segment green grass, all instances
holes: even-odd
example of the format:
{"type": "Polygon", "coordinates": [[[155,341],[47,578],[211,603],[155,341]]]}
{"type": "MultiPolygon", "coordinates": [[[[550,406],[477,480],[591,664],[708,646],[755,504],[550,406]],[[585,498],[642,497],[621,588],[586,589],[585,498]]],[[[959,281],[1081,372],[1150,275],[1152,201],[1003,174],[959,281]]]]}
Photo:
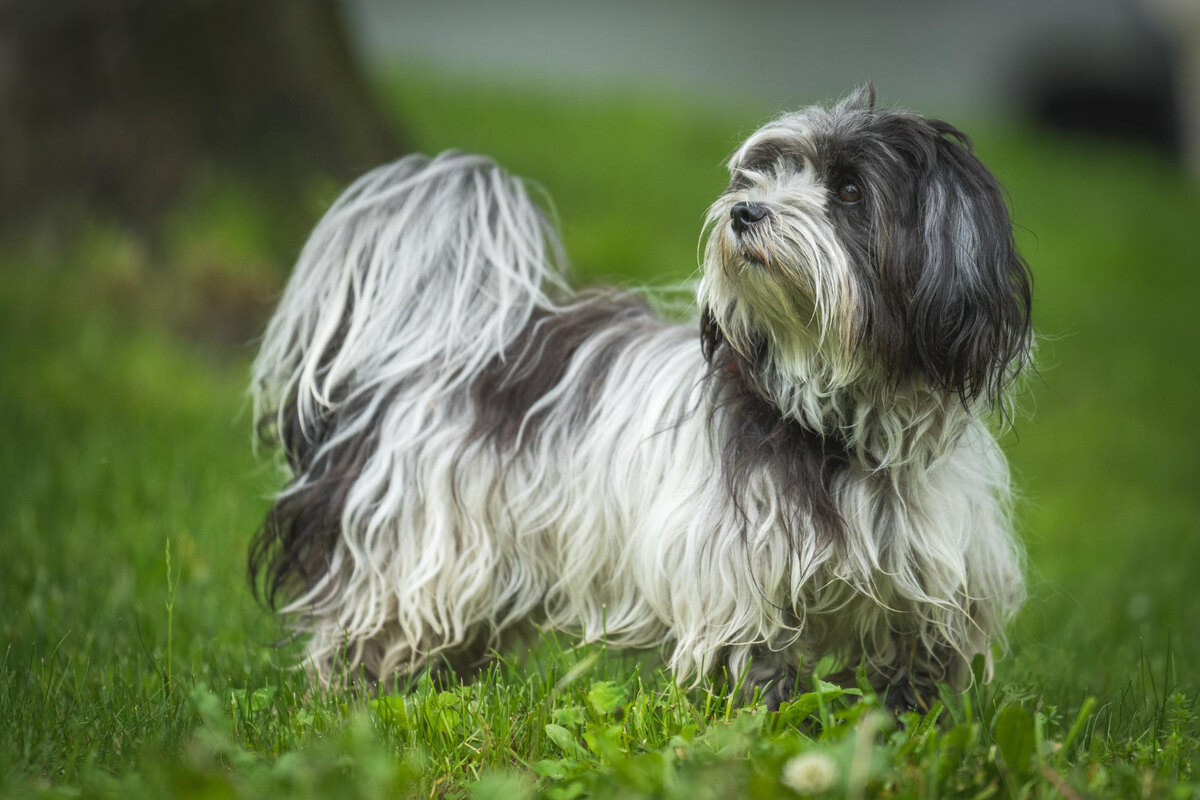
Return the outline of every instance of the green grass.
{"type": "MultiPolygon", "coordinates": [[[[286,274],[269,256],[270,233],[230,180],[200,189],[154,249],[102,225],[64,233],[54,241],[10,242],[0,253],[0,634],[0,794],[115,797],[542,796],[780,797],[787,760],[806,752],[830,758],[836,776],[829,797],[1199,797],[1200,598],[1190,579],[1200,561],[1200,443],[1195,418],[1200,194],[1167,164],[1145,153],[990,127],[977,132],[979,151],[1009,188],[1021,243],[1034,269],[1042,375],[1030,383],[1016,434],[1006,439],[1022,498],[1018,510],[1034,590],[994,680],[923,718],[882,715],[876,701],[827,688],[776,714],[704,692],[681,692],[652,660],[551,639],[524,658],[510,655],[473,686],[439,690],[421,679],[409,691],[376,699],[319,691],[287,667],[294,650],[271,648],[281,631],[252,600],[242,574],[246,544],[281,476],[251,455],[244,385],[252,349],[211,334],[212,313],[261,308],[286,274]],[[206,294],[215,282],[235,295],[206,294]]],[[[421,149],[480,149],[543,185],[554,200],[580,278],[661,284],[693,273],[700,215],[724,181],[720,161],[766,112],[720,113],[643,99],[571,98],[413,81],[391,84],[385,92],[421,149]]],[[[315,190],[314,213],[335,189],[315,190]]]]}

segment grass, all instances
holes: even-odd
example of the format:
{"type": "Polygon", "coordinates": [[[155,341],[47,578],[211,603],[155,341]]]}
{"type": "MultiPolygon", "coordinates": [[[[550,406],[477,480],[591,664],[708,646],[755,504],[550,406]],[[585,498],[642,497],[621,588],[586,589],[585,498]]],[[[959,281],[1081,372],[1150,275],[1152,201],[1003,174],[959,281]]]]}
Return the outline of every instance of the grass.
{"type": "MultiPolygon", "coordinates": [[[[243,329],[284,277],[266,245],[271,236],[231,179],[204,186],[152,249],[111,226],[93,225],[45,239],[5,243],[0,294],[0,648],[0,795],[150,797],[406,796],[455,797],[777,797],[795,794],[784,781],[832,773],[827,797],[1199,797],[1200,598],[1190,578],[1200,560],[1195,369],[1200,193],[1169,165],[1151,154],[992,126],[978,131],[979,151],[1009,188],[1021,244],[1034,269],[1042,373],[1023,398],[1028,411],[1006,441],[1022,498],[1018,510],[1034,590],[993,682],[946,701],[933,714],[892,719],[853,687],[823,687],[776,714],[702,691],[682,692],[650,660],[549,638],[524,658],[510,653],[474,685],[440,690],[422,678],[400,693],[374,698],[319,691],[287,667],[294,650],[270,648],[280,631],[251,598],[243,576],[245,546],[281,476],[251,455],[244,388],[251,346],[230,346],[222,331],[243,329]]],[[[488,152],[551,193],[580,278],[656,284],[691,274],[702,209],[723,183],[720,160],[763,113],[718,113],[642,99],[566,98],[408,79],[386,86],[386,96],[423,150],[455,146],[488,152]]],[[[314,214],[335,189],[314,189],[314,214]]]]}

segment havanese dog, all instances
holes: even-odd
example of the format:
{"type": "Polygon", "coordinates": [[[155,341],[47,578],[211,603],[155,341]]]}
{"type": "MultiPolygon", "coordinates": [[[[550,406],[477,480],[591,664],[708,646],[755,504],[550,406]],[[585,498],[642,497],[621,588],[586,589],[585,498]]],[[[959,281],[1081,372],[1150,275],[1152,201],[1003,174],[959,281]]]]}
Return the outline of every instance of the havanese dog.
{"type": "Polygon", "coordinates": [[[822,656],[862,670],[895,707],[921,706],[942,683],[961,687],[979,653],[990,663],[1023,596],[1021,555],[1009,517],[1009,471],[987,420],[1004,422],[1012,385],[1031,352],[1031,281],[1015,243],[1002,190],[958,129],[906,110],[877,108],[867,85],[834,105],[785,114],[753,133],[729,159],[730,183],[708,210],[696,319],[685,324],[662,318],[641,296],[617,290],[570,290],[555,229],[521,182],[484,157],[457,153],[407,157],[366,174],[347,189],[313,230],[266,333],[253,372],[261,434],[281,447],[293,477],[269,512],[250,553],[251,579],[307,644],[307,662],[326,682],[356,675],[384,681],[440,664],[462,669],[480,661],[521,620],[620,647],[661,647],[673,676],[688,686],[723,673],[777,707],[822,656]]]}

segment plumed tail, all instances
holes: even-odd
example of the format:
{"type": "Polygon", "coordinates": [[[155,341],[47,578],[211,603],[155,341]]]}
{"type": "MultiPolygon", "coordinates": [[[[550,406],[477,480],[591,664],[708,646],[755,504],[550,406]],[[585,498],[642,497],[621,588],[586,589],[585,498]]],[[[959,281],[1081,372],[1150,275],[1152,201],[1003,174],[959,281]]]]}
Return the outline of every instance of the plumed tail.
{"type": "Polygon", "coordinates": [[[448,151],[434,158],[412,155],[366,174],[347,189],[317,225],[303,249],[263,341],[253,369],[254,405],[260,439],[283,448],[295,479],[279,497],[251,550],[250,576],[274,606],[277,593],[294,598],[326,572],[349,488],[373,449],[371,428],[390,397],[418,392],[432,404],[453,395],[507,348],[538,308],[552,309],[564,290],[561,250],[553,227],[519,181],[484,157],[448,151]]]}
{"type": "Polygon", "coordinates": [[[549,307],[563,285],[557,237],[540,209],[530,200],[523,185],[484,157],[448,152],[433,158],[410,156],[370,172],[354,183],[334,204],[311,234],[267,331],[254,366],[255,413],[265,433],[274,430],[293,458],[323,441],[322,423],[340,406],[387,390],[387,384],[431,380],[447,392],[471,378],[525,326],[536,307],[549,307]]]}

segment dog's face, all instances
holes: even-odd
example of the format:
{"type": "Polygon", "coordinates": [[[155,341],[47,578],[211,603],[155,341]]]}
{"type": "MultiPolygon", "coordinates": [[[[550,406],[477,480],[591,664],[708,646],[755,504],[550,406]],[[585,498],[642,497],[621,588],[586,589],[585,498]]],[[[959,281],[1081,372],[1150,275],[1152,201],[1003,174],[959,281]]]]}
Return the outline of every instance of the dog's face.
{"type": "Polygon", "coordinates": [[[971,152],[967,138],[948,124],[903,111],[874,109],[873,89],[864,86],[831,109],[816,107],[777,118],[750,136],[730,159],[731,183],[709,210],[701,299],[713,335],[720,336],[749,367],[799,379],[819,369],[835,386],[867,381],[895,387],[915,384],[955,394],[965,402],[996,398],[1026,359],[1030,338],[1030,282],[1027,268],[1015,250],[1008,212],[998,183],[971,152]]]}

